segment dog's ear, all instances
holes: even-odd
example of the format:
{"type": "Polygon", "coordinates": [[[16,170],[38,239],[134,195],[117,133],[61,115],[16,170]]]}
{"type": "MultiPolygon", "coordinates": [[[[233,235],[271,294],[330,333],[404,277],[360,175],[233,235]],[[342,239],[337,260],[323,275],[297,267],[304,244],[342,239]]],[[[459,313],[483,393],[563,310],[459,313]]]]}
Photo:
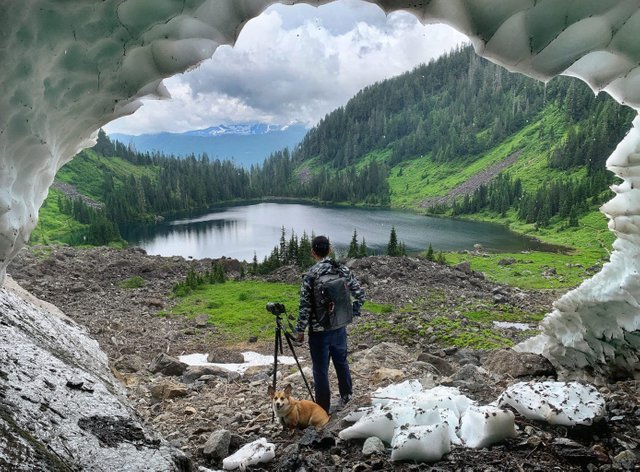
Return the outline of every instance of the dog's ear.
{"type": "Polygon", "coordinates": [[[273,398],[275,394],[275,390],[272,385],[269,385],[268,388],[268,393],[271,398],[273,398]]]}
{"type": "Polygon", "coordinates": [[[292,391],[292,386],[291,384],[287,384],[284,389],[284,393],[288,396],[290,396],[292,391]]]}

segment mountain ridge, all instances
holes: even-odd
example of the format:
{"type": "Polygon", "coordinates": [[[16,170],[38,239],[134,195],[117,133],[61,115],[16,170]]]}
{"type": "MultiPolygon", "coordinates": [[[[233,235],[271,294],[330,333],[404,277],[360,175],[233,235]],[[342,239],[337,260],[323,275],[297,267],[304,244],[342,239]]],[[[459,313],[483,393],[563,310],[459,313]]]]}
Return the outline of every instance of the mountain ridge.
{"type": "Polygon", "coordinates": [[[109,134],[110,138],[132,146],[139,152],[158,152],[179,157],[207,154],[210,158],[224,160],[232,160],[237,164],[247,168],[253,165],[261,163],[271,153],[284,148],[293,148],[298,144],[306,133],[306,128],[298,123],[283,125],[276,125],[264,123],[245,123],[233,125],[219,124],[207,128],[177,133],[167,132],[133,135],[118,133],[109,134]]]}

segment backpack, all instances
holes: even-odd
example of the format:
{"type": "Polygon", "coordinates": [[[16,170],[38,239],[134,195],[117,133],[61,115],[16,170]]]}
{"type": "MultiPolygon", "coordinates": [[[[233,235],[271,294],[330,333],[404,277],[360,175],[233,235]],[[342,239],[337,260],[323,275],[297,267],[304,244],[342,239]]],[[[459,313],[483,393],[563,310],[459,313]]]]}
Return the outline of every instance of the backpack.
{"type": "Polygon", "coordinates": [[[353,316],[353,309],[350,292],[345,275],[339,269],[340,265],[336,263],[332,262],[332,270],[315,278],[313,291],[316,322],[326,330],[332,330],[340,328],[347,325],[352,322],[353,316]]]}

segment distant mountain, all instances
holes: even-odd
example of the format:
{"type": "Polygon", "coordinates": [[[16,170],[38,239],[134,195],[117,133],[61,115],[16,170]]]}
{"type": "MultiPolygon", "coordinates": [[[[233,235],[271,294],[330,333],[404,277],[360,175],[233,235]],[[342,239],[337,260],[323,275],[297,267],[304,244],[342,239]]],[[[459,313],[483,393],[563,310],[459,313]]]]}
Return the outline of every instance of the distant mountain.
{"type": "Polygon", "coordinates": [[[185,156],[192,154],[199,155],[206,152],[210,159],[232,160],[237,164],[247,167],[257,163],[262,163],[271,153],[287,147],[293,149],[302,139],[307,131],[302,124],[284,125],[275,125],[259,123],[252,124],[222,125],[213,126],[205,129],[176,133],[145,134],[137,136],[116,133],[109,135],[110,139],[119,141],[126,145],[132,144],[137,151],[144,152],[158,151],[166,155],[185,156]]]}

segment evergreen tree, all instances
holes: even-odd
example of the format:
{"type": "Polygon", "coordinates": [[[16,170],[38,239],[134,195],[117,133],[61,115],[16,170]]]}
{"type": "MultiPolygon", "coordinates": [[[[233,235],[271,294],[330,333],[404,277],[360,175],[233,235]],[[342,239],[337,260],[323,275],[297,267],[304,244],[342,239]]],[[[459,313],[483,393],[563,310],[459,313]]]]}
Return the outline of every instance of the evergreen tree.
{"type": "Polygon", "coordinates": [[[360,257],[359,256],[359,249],[357,235],[356,229],[354,229],[353,235],[349,247],[347,255],[347,257],[352,258],[360,257]]]}
{"type": "Polygon", "coordinates": [[[358,252],[358,257],[363,258],[363,257],[367,257],[368,253],[368,250],[365,239],[363,236],[361,244],[359,245],[358,252]]]}
{"type": "Polygon", "coordinates": [[[431,244],[429,244],[427,252],[425,258],[430,261],[435,261],[434,251],[431,244]]]}
{"type": "Polygon", "coordinates": [[[392,256],[398,256],[399,254],[398,242],[395,228],[393,225],[391,231],[389,241],[387,247],[387,255],[392,256]]]}

